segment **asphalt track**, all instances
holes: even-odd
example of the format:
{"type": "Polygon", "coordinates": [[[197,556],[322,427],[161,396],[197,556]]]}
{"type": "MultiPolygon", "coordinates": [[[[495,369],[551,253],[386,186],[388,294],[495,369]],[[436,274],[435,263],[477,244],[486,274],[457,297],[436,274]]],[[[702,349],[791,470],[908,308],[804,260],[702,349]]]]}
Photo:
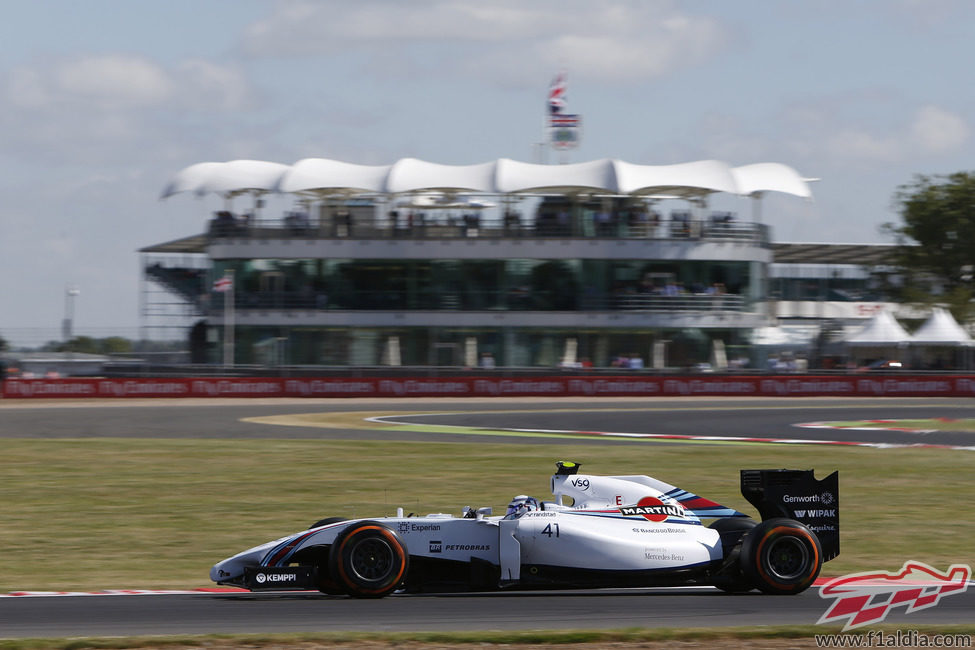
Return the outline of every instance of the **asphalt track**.
{"type": "MultiPolygon", "coordinates": [[[[819,597],[815,587],[797,596],[729,595],[712,590],[628,590],[502,593],[450,595],[395,595],[379,600],[360,600],[303,593],[279,594],[218,594],[12,598],[0,599],[0,638],[118,636],[229,633],[360,632],[585,629],[723,627],[755,625],[813,625],[832,603],[819,597]]],[[[935,607],[905,615],[903,606],[892,610],[886,623],[902,623],[907,627],[973,622],[975,588],[945,598],[935,607]]]]}
{"type": "MultiPolygon", "coordinates": [[[[975,418],[975,400],[962,398],[848,399],[629,399],[619,398],[558,400],[526,398],[507,400],[489,398],[480,400],[327,400],[309,399],[183,400],[84,402],[32,402],[0,401],[0,438],[83,438],[87,437],[406,440],[471,442],[472,433],[482,441],[530,444],[564,443],[564,439],[538,436],[512,437],[490,434],[500,429],[571,430],[645,434],[796,439],[887,444],[925,444],[975,446],[975,433],[960,431],[925,433],[883,430],[872,431],[798,428],[796,423],[880,419],[975,418]],[[281,426],[260,419],[270,416],[290,416],[309,413],[336,415],[329,426],[281,426]],[[421,426],[388,430],[364,421],[365,417],[375,413],[398,414],[389,419],[421,426]],[[435,431],[422,425],[449,425],[464,428],[464,432],[435,431]]],[[[636,440],[584,437],[575,440],[582,444],[641,444],[636,440]]]]}
{"type": "MultiPolygon", "coordinates": [[[[505,437],[492,432],[506,428],[833,440],[870,443],[975,445],[975,434],[964,432],[919,433],[795,428],[796,422],[975,417],[975,401],[961,399],[809,400],[662,399],[524,400],[367,401],[363,400],[187,400],[131,402],[0,402],[0,438],[81,438],[85,437],[377,439],[505,442],[517,444],[565,443],[548,437],[505,437]],[[307,413],[336,414],[330,426],[282,426],[244,419],[307,413]],[[362,422],[365,416],[379,412],[422,425],[389,430],[362,422]],[[464,434],[436,429],[445,423],[466,428],[464,434]]],[[[813,588],[798,596],[727,595],[711,590],[644,590],[537,592],[450,595],[394,596],[378,601],[300,594],[207,593],[128,596],[0,597],[0,638],[175,634],[435,630],[497,630],[650,627],[693,627],[815,623],[829,605],[813,588]]],[[[886,622],[910,625],[975,622],[975,587],[945,598],[938,606],[905,616],[902,607],[893,611],[886,622]]],[[[647,444],[639,440],[583,437],[579,444],[647,444]]]]}

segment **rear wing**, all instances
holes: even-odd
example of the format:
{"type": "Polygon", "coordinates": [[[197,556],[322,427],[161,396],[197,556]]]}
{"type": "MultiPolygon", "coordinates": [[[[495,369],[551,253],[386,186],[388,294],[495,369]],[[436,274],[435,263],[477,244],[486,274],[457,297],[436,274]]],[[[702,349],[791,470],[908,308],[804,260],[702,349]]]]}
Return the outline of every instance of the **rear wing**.
{"type": "Polygon", "coordinates": [[[813,470],[741,470],[741,493],[759,512],[763,520],[779,517],[786,517],[803,523],[816,534],[821,543],[824,562],[834,558],[840,553],[839,520],[839,497],[838,472],[834,472],[821,481],[815,479],[813,470]]]}

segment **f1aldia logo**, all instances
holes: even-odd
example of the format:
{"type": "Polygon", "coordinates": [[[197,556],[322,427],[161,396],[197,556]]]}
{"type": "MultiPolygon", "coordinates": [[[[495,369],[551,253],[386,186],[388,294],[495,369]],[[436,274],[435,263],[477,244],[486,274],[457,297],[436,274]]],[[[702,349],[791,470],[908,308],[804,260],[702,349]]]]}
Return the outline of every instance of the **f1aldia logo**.
{"type": "Polygon", "coordinates": [[[624,515],[630,516],[635,515],[640,515],[650,521],[658,523],[666,520],[668,516],[680,517],[684,517],[684,508],[679,504],[664,504],[658,497],[642,497],[635,506],[624,506],[620,507],[619,512],[624,515]]]}
{"type": "Polygon", "coordinates": [[[846,575],[830,580],[820,588],[820,598],[835,600],[817,623],[833,623],[846,620],[843,631],[883,621],[894,607],[905,606],[907,614],[937,605],[944,596],[963,593],[967,589],[971,575],[970,565],[952,564],[945,574],[922,562],[908,560],[898,573],[878,572],[866,572],[846,575]]]}

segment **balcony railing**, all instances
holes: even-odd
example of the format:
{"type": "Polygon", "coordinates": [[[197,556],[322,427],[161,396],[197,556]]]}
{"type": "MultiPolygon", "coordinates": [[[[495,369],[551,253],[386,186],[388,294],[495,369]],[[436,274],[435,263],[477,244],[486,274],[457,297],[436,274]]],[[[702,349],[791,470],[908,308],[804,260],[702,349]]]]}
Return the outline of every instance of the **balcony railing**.
{"type": "Polygon", "coordinates": [[[741,242],[767,246],[769,242],[769,230],[765,224],[739,221],[725,216],[694,220],[685,217],[658,222],[621,220],[602,222],[589,218],[562,223],[555,219],[541,219],[526,223],[511,219],[448,219],[381,222],[345,219],[319,224],[292,215],[277,219],[247,219],[236,217],[228,212],[210,221],[208,235],[215,239],[402,239],[543,238],[647,239],[656,240],[741,242]]]}

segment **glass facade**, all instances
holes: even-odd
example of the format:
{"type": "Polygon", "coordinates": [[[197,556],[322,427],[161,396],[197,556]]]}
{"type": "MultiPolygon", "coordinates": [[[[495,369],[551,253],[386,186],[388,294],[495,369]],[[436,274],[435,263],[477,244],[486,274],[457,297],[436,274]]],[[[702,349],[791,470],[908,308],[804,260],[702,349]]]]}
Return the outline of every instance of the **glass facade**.
{"type": "Polygon", "coordinates": [[[772,275],[770,296],[777,300],[804,301],[831,301],[846,302],[867,301],[874,302],[891,301],[894,287],[901,283],[899,277],[888,267],[870,267],[848,264],[771,264],[772,275]]]}
{"type": "Polygon", "coordinates": [[[714,304],[714,296],[724,296],[721,308],[747,309],[756,297],[763,295],[761,265],[738,261],[575,260],[488,259],[476,260],[247,259],[214,261],[214,278],[234,270],[236,309],[487,311],[578,311],[628,309],[667,309],[681,304],[707,310],[714,304]]]}

